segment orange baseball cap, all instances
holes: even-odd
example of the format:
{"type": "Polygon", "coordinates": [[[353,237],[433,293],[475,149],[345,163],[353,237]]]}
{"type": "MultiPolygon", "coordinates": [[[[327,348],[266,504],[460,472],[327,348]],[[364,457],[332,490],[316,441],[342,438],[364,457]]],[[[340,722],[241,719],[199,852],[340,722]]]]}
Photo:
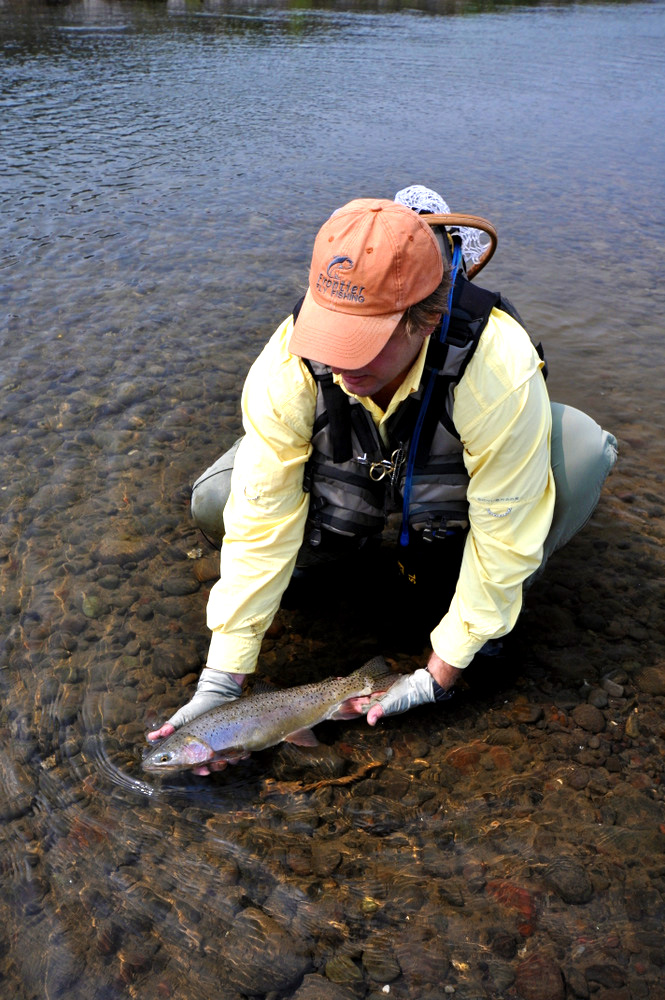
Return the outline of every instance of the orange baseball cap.
{"type": "Polygon", "coordinates": [[[320,229],[315,241],[310,269],[309,286],[289,342],[290,353],[343,370],[355,370],[361,368],[379,354],[394,331],[407,307],[423,300],[438,287],[443,275],[443,260],[437,241],[429,225],[411,209],[387,199],[357,199],[340,208],[320,229]]]}

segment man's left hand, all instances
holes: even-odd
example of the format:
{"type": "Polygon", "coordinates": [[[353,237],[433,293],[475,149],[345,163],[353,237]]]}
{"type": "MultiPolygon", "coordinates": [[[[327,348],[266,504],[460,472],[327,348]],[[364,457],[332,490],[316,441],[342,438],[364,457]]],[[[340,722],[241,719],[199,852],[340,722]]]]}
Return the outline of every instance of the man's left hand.
{"type": "Polygon", "coordinates": [[[432,652],[428,661],[427,669],[420,669],[398,681],[367,712],[367,721],[372,726],[385,715],[398,714],[418,705],[435,702],[433,681],[445,691],[450,691],[463,672],[441,659],[436,653],[432,652]]]}

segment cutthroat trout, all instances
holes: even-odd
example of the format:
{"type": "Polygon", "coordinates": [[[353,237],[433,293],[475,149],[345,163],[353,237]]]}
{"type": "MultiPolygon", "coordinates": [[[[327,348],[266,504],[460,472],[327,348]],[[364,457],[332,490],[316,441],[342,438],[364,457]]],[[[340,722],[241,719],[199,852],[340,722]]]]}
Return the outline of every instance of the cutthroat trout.
{"type": "Polygon", "coordinates": [[[357,713],[345,711],[341,706],[349,698],[370,695],[387,690],[399,675],[391,673],[383,657],[376,657],[347,677],[332,678],[316,683],[270,692],[264,692],[243,696],[212,709],[182,726],[151,750],[142,761],[143,770],[151,772],[164,772],[199,767],[213,761],[235,761],[251,752],[265,749],[284,741],[309,746],[317,744],[310,728],[326,720],[358,717],[357,713]]]}

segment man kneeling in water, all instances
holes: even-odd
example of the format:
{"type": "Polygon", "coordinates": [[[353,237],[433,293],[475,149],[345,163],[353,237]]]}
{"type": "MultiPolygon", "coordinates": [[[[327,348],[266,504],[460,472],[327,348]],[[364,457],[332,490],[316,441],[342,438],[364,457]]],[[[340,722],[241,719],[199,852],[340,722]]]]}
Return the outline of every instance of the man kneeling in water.
{"type": "Polygon", "coordinates": [[[255,670],[261,643],[296,567],[339,541],[346,559],[368,539],[379,537],[391,512],[401,515],[400,543],[405,554],[428,543],[444,564],[459,552],[452,595],[442,598],[430,636],[431,652],[421,668],[397,683],[367,713],[368,722],[429,702],[444,700],[476,654],[511,631],[520,613],[525,585],[590,518],[616,457],[616,440],[581,411],[549,401],[540,357],[509,302],[468,280],[488,258],[485,249],[474,259],[473,232],[460,224],[467,220],[491,231],[483,221],[453,216],[437,193],[415,186],[397,194],[396,200],[358,199],[339,209],[320,229],[314,245],[307,293],[294,312],[278,328],[247,375],[242,398],[244,437],[198,479],[192,494],[192,516],[209,538],[222,542],[220,578],[211,591],[206,618],[212,634],[208,657],[193,698],[148,738],[157,739],[210,708],[240,695],[245,676],[255,670]]]}

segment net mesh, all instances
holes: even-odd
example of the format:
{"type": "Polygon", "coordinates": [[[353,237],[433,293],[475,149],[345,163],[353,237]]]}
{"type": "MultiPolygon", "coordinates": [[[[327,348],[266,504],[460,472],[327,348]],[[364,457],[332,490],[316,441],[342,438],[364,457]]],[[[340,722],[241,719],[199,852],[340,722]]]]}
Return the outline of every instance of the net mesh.
{"type": "MultiPolygon", "coordinates": [[[[443,214],[450,214],[451,210],[445,200],[436,192],[421,185],[412,185],[398,191],[393,200],[420,213],[443,214]]],[[[449,231],[459,233],[462,244],[462,253],[467,267],[477,264],[489,246],[489,239],[483,231],[468,227],[449,226],[449,231]]]]}

